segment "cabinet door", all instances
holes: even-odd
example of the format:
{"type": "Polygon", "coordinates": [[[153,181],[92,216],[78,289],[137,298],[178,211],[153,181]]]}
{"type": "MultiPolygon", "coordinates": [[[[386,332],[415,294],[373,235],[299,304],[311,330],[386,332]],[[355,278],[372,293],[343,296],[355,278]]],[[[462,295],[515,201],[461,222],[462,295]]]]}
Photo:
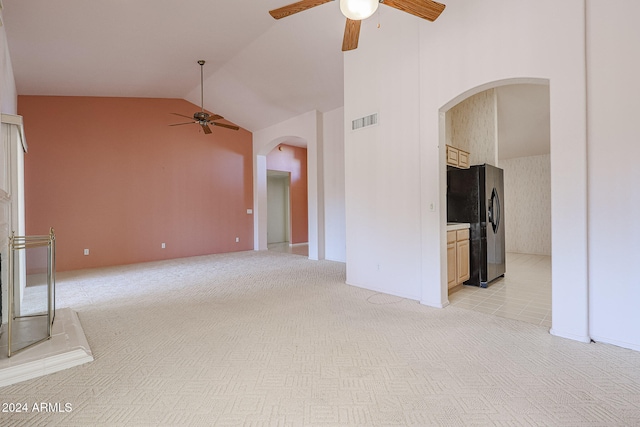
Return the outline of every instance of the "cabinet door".
{"type": "Polygon", "coordinates": [[[468,238],[467,240],[463,240],[457,241],[456,246],[457,277],[456,279],[457,283],[462,283],[470,278],[470,246],[468,238]]]}
{"type": "Polygon", "coordinates": [[[459,157],[459,150],[454,147],[450,146],[447,145],[446,148],[447,164],[453,166],[458,167],[459,157]]]}
{"type": "Polygon", "coordinates": [[[448,288],[451,288],[457,285],[457,271],[456,248],[456,244],[452,243],[447,245],[447,268],[448,284],[448,288]]]}
{"type": "Polygon", "coordinates": [[[448,288],[450,288],[457,285],[457,276],[456,245],[456,231],[447,231],[447,266],[448,288]]]}
{"type": "Polygon", "coordinates": [[[459,150],[458,155],[458,166],[461,168],[468,168],[470,167],[469,160],[469,153],[465,151],[461,150],[459,150]]]}

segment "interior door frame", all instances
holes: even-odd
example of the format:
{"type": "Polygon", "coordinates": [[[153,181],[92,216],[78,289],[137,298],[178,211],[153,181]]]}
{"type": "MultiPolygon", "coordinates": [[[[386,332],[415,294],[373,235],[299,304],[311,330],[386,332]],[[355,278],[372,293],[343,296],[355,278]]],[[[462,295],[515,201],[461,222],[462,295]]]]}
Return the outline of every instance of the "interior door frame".
{"type": "Polygon", "coordinates": [[[290,190],[291,180],[290,172],[273,170],[267,170],[267,214],[267,243],[291,243],[292,228],[291,213],[291,194],[290,190]],[[269,235],[269,231],[273,220],[272,213],[270,208],[272,199],[268,190],[271,183],[274,182],[282,182],[284,189],[284,193],[283,197],[284,201],[283,218],[280,218],[284,224],[284,240],[277,242],[273,241],[269,235]]]}

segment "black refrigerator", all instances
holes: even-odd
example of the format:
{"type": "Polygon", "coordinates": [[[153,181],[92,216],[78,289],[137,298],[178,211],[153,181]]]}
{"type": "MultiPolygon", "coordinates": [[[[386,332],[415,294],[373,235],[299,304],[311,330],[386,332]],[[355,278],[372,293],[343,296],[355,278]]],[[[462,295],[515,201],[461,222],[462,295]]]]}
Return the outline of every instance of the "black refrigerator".
{"type": "Polygon", "coordinates": [[[470,223],[470,278],[463,284],[478,286],[486,288],[489,283],[499,277],[504,276],[506,269],[505,251],[504,202],[504,181],[503,170],[488,164],[472,166],[468,169],[459,169],[451,167],[447,170],[447,222],[464,223],[470,223]]]}

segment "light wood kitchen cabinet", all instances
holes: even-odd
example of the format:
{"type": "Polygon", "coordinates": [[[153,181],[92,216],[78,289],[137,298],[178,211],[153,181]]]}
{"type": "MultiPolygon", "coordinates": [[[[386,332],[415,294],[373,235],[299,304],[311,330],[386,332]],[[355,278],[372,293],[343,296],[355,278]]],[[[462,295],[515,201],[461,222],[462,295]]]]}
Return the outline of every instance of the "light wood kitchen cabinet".
{"type": "Polygon", "coordinates": [[[456,231],[456,263],[457,285],[462,283],[470,278],[470,253],[469,230],[460,230],[456,231]]]}
{"type": "Polygon", "coordinates": [[[470,278],[470,253],[469,230],[465,229],[457,230],[447,231],[447,257],[448,287],[449,289],[463,283],[470,278]]]}
{"type": "Polygon", "coordinates": [[[446,153],[447,165],[448,165],[460,168],[469,168],[470,164],[469,161],[469,157],[470,153],[452,146],[446,145],[446,153]]]}
{"type": "Polygon", "coordinates": [[[450,288],[457,285],[457,262],[456,239],[456,231],[447,231],[447,260],[448,282],[448,288],[450,288]]]}

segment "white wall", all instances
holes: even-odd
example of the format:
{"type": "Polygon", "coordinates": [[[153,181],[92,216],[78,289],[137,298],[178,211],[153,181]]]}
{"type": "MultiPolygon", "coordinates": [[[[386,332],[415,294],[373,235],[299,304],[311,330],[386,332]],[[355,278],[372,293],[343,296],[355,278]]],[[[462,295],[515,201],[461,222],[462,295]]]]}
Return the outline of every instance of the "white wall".
{"type": "Polygon", "coordinates": [[[444,112],[470,95],[504,84],[550,81],[553,245],[553,334],[588,342],[587,265],[586,122],[584,0],[514,2],[507,0],[485,0],[481,2],[450,0],[444,14],[433,24],[389,8],[383,8],[383,30],[375,31],[373,22],[363,22],[363,32],[368,35],[356,52],[345,54],[345,113],[347,121],[375,111],[381,112],[380,126],[357,132],[345,131],[347,215],[347,279],[354,284],[419,299],[426,304],[438,307],[447,305],[445,235],[446,209],[445,202],[444,139],[439,132],[445,127],[444,112]]]}
{"type": "Polygon", "coordinates": [[[6,114],[17,114],[17,93],[16,88],[6,36],[5,27],[0,25],[0,112],[6,114]]]}
{"type": "Polygon", "coordinates": [[[345,223],[345,201],[344,122],[344,107],[323,114],[324,141],[323,145],[324,153],[324,169],[323,174],[324,182],[325,232],[325,259],[342,262],[346,262],[345,223]]]}
{"type": "Polygon", "coordinates": [[[640,14],[640,3],[635,0],[617,0],[614,7],[608,2],[587,0],[588,54],[588,115],[589,125],[588,142],[589,164],[589,251],[590,329],[593,339],[640,350],[640,279],[636,267],[640,258],[640,227],[635,223],[640,216],[640,168],[637,163],[640,158],[640,126],[638,103],[640,96],[640,52],[638,46],[640,30],[636,20],[640,14]]]}
{"type": "MultiPolygon", "coordinates": [[[[551,151],[553,242],[553,334],[589,342],[587,318],[586,181],[586,155],[584,25],[584,2],[580,0],[556,2],[550,0],[519,2],[503,0],[487,0],[480,3],[455,0],[448,3],[446,12],[435,25],[421,27],[423,126],[423,144],[434,147],[439,133],[435,112],[457,102],[459,98],[499,84],[525,83],[517,79],[549,79],[551,112],[551,151]]],[[[426,255],[439,254],[443,264],[444,252],[444,230],[440,227],[440,246],[437,251],[431,243],[438,225],[426,221],[423,230],[426,255]]],[[[443,178],[427,171],[435,170],[439,160],[423,155],[425,193],[436,192],[433,183],[443,178]]],[[[430,262],[425,262],[424,290],[429,300],[434,299],[433,291],[428,284],[436,278],[430,262]]],[[[445,278],[441,276],[441,298],[445,298],[445,278]]],[[[445,197],[444,186],[438,185],[442,205],[445,197]]]]}
{"type": "Polygon", "coordinates": [[[363,21],[359,49],[345,53],[345,156],[347,279],[349,284],[417,300],[421,299],[420,271],[421,253],[420,167],[419,114],[420,94],[418,88],[420,71],[419,56],[419,21],[410,15],[381,6],[382,27],[378,30],[374,19],[363,21]],[[379,125],[352,131],[351,120],[379,112],[379,125]]]}
{"type": "Polygon", "coordinates": [[[550,155],[542,155],[500,160],[499,166],[504,170],[504,197],[506,251],[520,253],[544,255],[551,256],[551,196],[550,155]]]}

